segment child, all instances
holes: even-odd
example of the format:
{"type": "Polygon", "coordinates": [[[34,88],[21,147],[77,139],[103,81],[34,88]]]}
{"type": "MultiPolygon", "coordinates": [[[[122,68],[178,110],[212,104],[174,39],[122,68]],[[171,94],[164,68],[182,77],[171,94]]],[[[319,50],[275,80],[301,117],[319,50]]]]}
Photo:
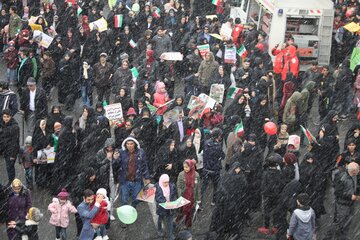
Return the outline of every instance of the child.
{"type": "Polygon", "coordinates": [[[32,207],[31,207],[28,212],[26,218],[28,219],[24,222],[25,221],[20,221],[16,222],[14,221],[10,222],[8,227],[11,228],[15,228],[15,230],[19,233],[20,239],[33,240],[37,240],[39,239],[38,232],[38,226],[39,222],[43,216],[43,215],[38,208],[32,207]]]}
{"type": "Polygon", "coordinates": [[[167,108],[168,107],[164,104],[169,101],[169,97],[165,87],[165,85],[163,82],[157,81],[156,84],[155,89],[155,93],[153,94],[153,98],[154,100],[153,105],[158,108],[156,115],[162,115],[166,112],[167,108]]]}
{"type": "Polygon", "coordinates": [[[31,136],[27,136],[25,140],[25,146],[20,149],[19,159],[19,163],[23,165],[24,169],[27,186],[28,189],[32,190],[33,188],[33,153],[32,142],[32,138],[31,136]]]}
{"type": "Polygon", "coordinates": [[[102,188],[99,188],[96,193],[96,195],[101,195],[103,196],[103,200],[100,204],[100,208],[96,215],[95,216],[91,221],[91,225],[92,225],[96,233],[96,236],[94,240],[107,240],[109,239],[107,235],[105,225],[108,221],[109,217],[108,212],[109,209],[110,211],[110,202],[108,196],[107,198],[107,193],[106,189],[102,188]]]}
{"type": "Polygon", "coordinates": [[[166,174],[162,174],[160,177],[159,182],[154,186],[156,186],[156,190],[155,199],[157,205],[157,209],[156,212],[158,216],[158,234],[160,238],[164,235],[162,231],[162,221],[165,220],[167,224],[168,228],[168,239],[174,239],[174,235],[173,234],[174,230],[173,215],[174,214],[173,210],[169,210],[164,208],[159,205],[159,203],[162,203],[174,201],[177,199],[177,193],[176,188],[174,184],[169,182],[170,180],[169,176],[166,174]]]}
{"type": "Polygon", "coordinates": [[[309,206],[310,200],[309,194],[304,193],[300,193],[297,198],[297,208],[292,214],[287,235],[287,239],[313,239],[313,235],[315,230],[315,214],[313,209],[309,206]]]}
{"type": "Polygon", "coordinates": [[[48,210],[51,212],[50,223],[51,225],[55,226],[56,238],[56,240],[66,240],[67,236],[66,235],[66,229],[69,225],[69,212],[73,213],[73,214],[77,213],[77,210],[68,199],[69,197],[69,193],[65,190],[67,189],[62,189],[62,191],[56,196],[59,198],[53,198],[53,202],[48,206],[48,210]]]}

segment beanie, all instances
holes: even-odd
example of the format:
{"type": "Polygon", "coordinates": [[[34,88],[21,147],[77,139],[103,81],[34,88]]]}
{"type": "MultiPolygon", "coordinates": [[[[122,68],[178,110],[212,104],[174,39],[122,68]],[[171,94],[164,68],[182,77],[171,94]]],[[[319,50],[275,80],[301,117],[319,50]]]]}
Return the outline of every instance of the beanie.
{"type": "Polygon", "coordinates": [[[57,195],[60,200],[67,200],[69,196],[69,194],[65,188],[64,187],[58,195],[57,195]]]}
{"type": "Polygon", "coordinates": [[[96,193],[96,195],[99,194],[103,195],[105,198],[107,195],[107,190],[104,188],[99,188],[96,193]]]}

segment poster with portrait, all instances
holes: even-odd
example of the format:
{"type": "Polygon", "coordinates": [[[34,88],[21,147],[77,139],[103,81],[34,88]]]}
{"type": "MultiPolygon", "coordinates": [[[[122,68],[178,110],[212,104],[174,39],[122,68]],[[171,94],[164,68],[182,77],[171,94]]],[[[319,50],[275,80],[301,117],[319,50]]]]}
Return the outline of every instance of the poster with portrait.
{"type": "Polygon", "coordinates": [[[212,84],[210,90],[210,97],[215,100],[219,103],[221,104],[223,103],[225,88],[224,84],[212,84]]]}

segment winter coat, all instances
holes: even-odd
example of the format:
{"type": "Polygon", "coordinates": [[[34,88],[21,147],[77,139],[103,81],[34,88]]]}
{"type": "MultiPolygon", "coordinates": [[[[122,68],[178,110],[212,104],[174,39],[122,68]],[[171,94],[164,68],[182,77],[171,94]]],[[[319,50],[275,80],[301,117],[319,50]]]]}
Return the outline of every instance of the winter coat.
{"type": "MultiPolygon", "coordinates": [[[[163,193],[162,189],[158,183],[155,184],[156,190],[155,194],[156,208],[156,214],[160,216],[171,215],[175,214],[174,210],[169,210],[164,208],[159,205],[159,203],[165,203],[166,201],[166,199],[163,193]]],[[[176,186],[172,183],[170,181],[169,185],[170,189],[170,201],[175,201],[177,198],[177,191],[176,186]]]]}
{"type": "Polygon", "coordinates": [[[20,143],[20,130],[18,124],[14,118],[10,118],[12,119],[6,124],[2,121],[1,120],[0,127],[0,153],[3,153],[5,157],[8,157],[16,159],[17,156],[19,152],[20,148],[19,141],[20,143]]]}
{"type": "Polygon", "coordinates": [[[67,228],[69,225],[70,220],[69,217],[69,212],[74,214],[77,213],[77,209],[73,206],[71,202],[67,200],[65,204],[60,204],[59,200],[55,198],[51,204],[49,204],[48,209],[50,211],[51,215],[49,223],[54,226],[58,227],[67,228]]]}
{"type": "MultiPolygon", "coordinates": [[[[38,120],[46,117],[48,113],[47,98],[46,93],[42,88],[38,87],[37,86],[36,90],[34,102],[35,104],[35,119],[38,120]]],[[[23,94],[22,98],[21,99],[20,109],[24,111],[24,116],[26,120],[27,118],[30,113],[30,90],[26,89],[23,94]]]]}
{"type": "Polygon", "coordinates": [[[4,89],[4,90],[0,92],[0,116],[2,116],[2,112],[3,110],[8,109],[11,111],[12,116],[14,116],[18,111],[18,103],[16,94],[13,91],[4,89]]]}
{"type": "Polygon", "coordinates": [[[159,150],[156,155],[156,157],[154,165],[154,169],[156,173],[157,173],[156,178],[160,177],[163,174],[168,174],[171,180],[171,182],[176,182],[176,179],[180,168],[182,163],[178,160],[178,154],[176,148],[171,152],[170,151],[170,146],[173,140],[172,139],[168,139],[165,143],[159,150]],[[166,170],[167,163],[168,164],[172,164],[172,169],[170,170],[166,170]]]}
{"type": "Polygon", "coordinates": [[[265,170],[264,171],[262,177],[262,183],[261,185],[262,195],[268,197],[278,197],[285,184],[282,178],[281,172],[279,169],[275,168],[269,168],[265,170]]]}
{"type": "Polygon", "coordinates": [[[30,77],[34,77],[33,63],[32,62],[30,58],[25,58],[27,59],[22,59],[22,61],[19,65],[18,72],[18,87],[25,88],[26,88],[27,81],[30,77]]]}
{"type": "Polygon", "coordinates": [[[31,198],[30,191],[23,186],[18,196],[13,191],[9,194],[6,206],[7,212],[7,222],[21,220],[25,220],[29,209],[32,207],[32,203],[31,198]]]}
{"type": "Polygon", "coordinates": [[[352,195],[354,195],[356,190],[355,187],[355,182],[354,178],[349,175],[348,171],[345,171],[340,173],[340,174],[336,179],[334,183],[335,187],[334,186],[335,191],[334,192],[336,204],[337,203],[342,205],[351,206],[353,205],[352,195]]]}
{"type": "Polygon", "coordinates": [[[284,110],[283,117],[283,122],[289,126],[291,126],[295,125],[297,118],[298,114],[298,107],[300,102],[301,96],[302,95],[298,92],[294,92],[291,97],[287,100],[284,110]]]}
{"type": "Polygon", "coordinates": [[[16,37],[16,35],[21,28],[22,22],[20,16],[16,14],[13,15],[15,16],[11,16],[10,14],[9,25],[9,37],[12,39],[16,37]]]}
{"type": "Polygon", "coordinates": [[[113,166],[113,161],[108,159],[107,158],[105,150],[107,147],[112,146],[114,147],[115,143],[113,139],[112,138],[108,138],[105,142],[104,147],[97,152],[96,157],[96,165],[92,166],[95,170],[97,173],[99,185],[106,189],[109,194],[110,192],[110,185],[111,177],[113,181],[117,181],[117,174],[113,169],[112,164],[113,166]]]}
{"type": "Polygon", "coordinates": [[[94,74],[94,78],[95,86],[98,87],[110,87],[111,85],[111,81],[110,76],[113,72],[113,65],[110,63],[106,63],[105,66],[102,66],[101,63],[97,63],[93,66],[94,74]]]}
{"type": "Polygon", "coordinates": [[[152,46],[153,44],[152,50],[153,48],[155,56],[158,60],[163,52],[171,52],[172,50],[172,43],[170,38],[167,34],[163,37],[161,37],[157,35],[155,35],[152,40],[152,46]]]}
{"type": "MultiPolygon", "coordinates": [[[[42,73],[41,78],[45,79],[53,77],[56,71],[55,61],[54,63],[53,59],[46,59],[48,60],[44,60],[44,62],[42,64],[42,73]]],[[[42,84],[44,84],[43,81],[42,84]]]]}
{"type": "Polygon", "coordinates": [[[83,225],[79,239],[80,240],[86,240],[93,239],[94,234],[94,230],[90,222],[95,216],[99,210],[99,208],[96,204],[91,210],[90,207],[90,206],[83,201],[77,208],[77,210],[79,214],[82,221],[83,225]]]}
{"type": "Polygon", "coordinates": [[[315,214],[314,210],[310,207],[309,207],[301,209],[301,208],[296,209],[293,213],[290,220],[288,232],[288,235],[293,237],[294,239],[299,240],[309,240],[313,239],[313,235],[315,231],[315,214]]]}
{"type": "Polygon", "coordinates": [[[204,60],[201,63],[198,70],[199,76],[199,80],[201,85],[206,87],[210,87],[210,82],[212,75],[213,77],[214,72],[218,70],[219,66],[218,62],[215,61],[212,53],[210,53],[211,58],[210,61],[204,60]]]}
{"type": "Polygon", "coordinates": [[[210,139],[205,142],[204,146],[203,155],[204,165],[204,169],[208,170],[209,171],[213,171],[217,173],[219,173],[222,168],[222,166],[221,161],[225,158],[225,154],[222,149],[222,144],[212,139],[210,139]]]}
{"type": "Polygon", "coordinates": [[[130,69],[124,69],[121,67],[119,67],[115,72],[112,78],[112,92],[115,94],[119,94],[119,89],[120,91],[121,87],[126,87],[127,92],[130,92],[130,90],[133,85],[132,77],[132,73],[130,69]]]}
{"type": "Polygon", "coordinates": [[[125,88],[125,96],[121,97],[117,91],[117,93],[115,99],[115,103],[121,103],[122,111],[124,113],[126,113],[130,107],[133,107],[133,103],[131,98],[132,97],[127,94],[127,90],[125,88]]]}
{"type": "Polygon", "coordinates": [[[297,51],[295,46],[294,46],[291,45],[286,48],[287,53],[285,56],[284,69],[283,67],[282,74],[282,80],[285,81],[287,73],[290,72],[297,78],[298,77],[299,69],[299,60],[297,56],[296,55],[296,51],[297,51]]]}
{"type": "Polygon", "coordinates": [[[285,57],[285,49],[281,50],[273,48],[272,51],[272,55],[275,56],[274,66],[273,71],[274,69],[274,73],[278,74],[282,73],[284,67],[285,57]]]}
{"type": "MultiPolygon", "coordinates": [[[[186,188],[186,183],[185,174],[183,170],[178,176],[177,181],[177,193],[181,196],[183,196],[183,194],[186,188]]],[[[198,172],[195,172],[195,186],[193,190],[194,201],[200,201],[200,176],[198,172]]]]}
{"type": "Polygon", "coordinates": [[[141,182],[142,184],[143,179],[150,179],[145,151],[141,148],[139,142],[135,139],[131,137],[128,137],[123,141],[119,159],[114,164],[118,165],[118,179],[120,184],[124,184],[126,182],[126,178],[128,170],[128,165],[130,158],[130,154],[126,148],[125,146],[127,141],[131,140],[135,142],[136,146],[135,154],[136,162],[136,171],[135,182],[141,182]]]}
{"type": "Polygon", "coordinates": [[[28,237],[25,239],[32,240],[39,240],[38,231],[38,225],[39,223],[32,220],[19,220],[21,221],[17,221],[16,225],[15,230],[18,234],[17,237],[19,238],[14,238],[14,240],[21,240],[25,238],[23,237],[28,237]]]}
{"type": "Polygon", "coordinates": [[[9,47],[9,48],[5,50],[4,54],[4,58],[6,62],[6,67],[13,70],[16,70],[18,66],[19,62],[18,55],[18,51],[13,47],[9,47]]]}
{"type": "Polygon", "coordinates": [[[7,203],[7,191],[9,191],[9,189],[4,186],[1,183],[0,186],[0,224],[5,223],[6,223],[7,217],[7,211],[6,207],[7,203]]]}

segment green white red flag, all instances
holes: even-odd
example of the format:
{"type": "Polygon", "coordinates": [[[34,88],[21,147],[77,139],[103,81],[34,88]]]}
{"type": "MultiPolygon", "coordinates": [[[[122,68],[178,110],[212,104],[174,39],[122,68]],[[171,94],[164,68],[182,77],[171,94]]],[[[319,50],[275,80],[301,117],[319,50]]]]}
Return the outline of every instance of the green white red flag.
{"type": "Polygon", "coordinates": [[[242,58],[245,58],[248,54],[248,53],[243,43],[242,46],[237,50],[237,54],[242,58]]]}

